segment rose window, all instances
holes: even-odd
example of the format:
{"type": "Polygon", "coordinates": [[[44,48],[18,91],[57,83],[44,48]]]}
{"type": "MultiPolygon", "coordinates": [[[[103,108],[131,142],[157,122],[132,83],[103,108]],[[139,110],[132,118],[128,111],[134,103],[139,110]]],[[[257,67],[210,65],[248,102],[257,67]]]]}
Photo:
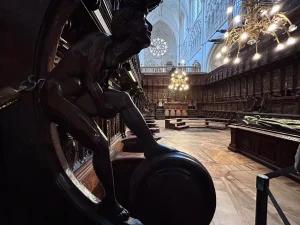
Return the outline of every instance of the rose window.
{"type": "Polygon", "coordinates": [[[165,55],[165,53],[166,53],[168,49],[168,45],[166,41],[164,39],[160,38],[154,38],[151,43],[150,50],[150,51],[153,56],[155,56],[159,57],[165,55]]]}

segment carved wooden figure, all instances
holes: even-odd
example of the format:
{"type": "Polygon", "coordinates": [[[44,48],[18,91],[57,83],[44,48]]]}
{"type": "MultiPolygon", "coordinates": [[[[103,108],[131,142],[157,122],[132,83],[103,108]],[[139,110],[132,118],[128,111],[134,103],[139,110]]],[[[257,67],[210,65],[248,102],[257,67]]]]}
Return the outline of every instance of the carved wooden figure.
{"type": "Polygon", "coordinates": [[[146,158],[150,158],[163,152],[175,151],[159,144],[158,144],[153,137],[143,117],[127,93],[115,90],[105,88],[108,80],[110,76],[118,71],[122,64],[143,49],[150,46],[150,41],[152,26],[144,17],[159,4],[162,0],[147,0],[143,1],[131,0],[118,1],[117,8],[113,15],[112,26],[112,36],[100,32],[91,34],[87,36],[71,47],[55,68],[49,73],[46,80],[40,88],[40,102],[44,113],[54,122],[65,131],[69,133],[80,143],[93,151],[93,165],[96,173],[105,188],[106,195],[99,207],[99,212],[118,224],[128,220],[129,216],[128,211],[118,204],[115,198],[114,184],[111,166],[108,141],[104,134],[93,120],[93,116],[88,110],[77,104],[78,98],[84,95],[89,95],[93,101],[97,109],[96,115],[105,118],[111,118],[120,113],[126,125],[141,139],[144,146],[146,158]]]}

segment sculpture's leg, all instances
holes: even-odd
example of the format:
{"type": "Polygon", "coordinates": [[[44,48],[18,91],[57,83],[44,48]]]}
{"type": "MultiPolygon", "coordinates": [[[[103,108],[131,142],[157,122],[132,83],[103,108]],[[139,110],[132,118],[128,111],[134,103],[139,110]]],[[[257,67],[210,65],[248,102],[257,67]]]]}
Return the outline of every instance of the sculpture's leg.
{"type": "Polygon", "coordinates": [[[149,158],[162,153],[166,152],[177,151],[174,149],[172,149],[157,143],[147,125],[144,119],[139,110],[135,105],[130,96],[125,92],[109,89],[104,90],[105,101],[115,109],[121,114],[127,127],[134,132],[139,139],[141,139],[143,146],[145,157],[149,158]]]}
{"type": "Polygon", "coordinates": [[[59,125],[85,147],[93,151],[93,163],[95,171],[105,189],[106,196],[100,206],[103,211],[107,210],[107,212],[112,218],[124,221],[128,219],[129,213],[117,203],[115,198],[114,185],[112,170],[109,151],[109,147],[107,139],[95,122],[78,108],[62,96],[60,86],[54,81],[47,81],[44,85],[40,93],[40,101],[44,112],[51,120],[59,125]]]}

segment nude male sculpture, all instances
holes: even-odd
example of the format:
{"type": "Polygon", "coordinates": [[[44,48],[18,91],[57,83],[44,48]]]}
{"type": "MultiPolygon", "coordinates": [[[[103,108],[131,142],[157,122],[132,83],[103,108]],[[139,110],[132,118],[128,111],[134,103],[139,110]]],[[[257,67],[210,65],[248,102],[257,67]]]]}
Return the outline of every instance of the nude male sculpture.
{"type": "Polygon", "coordinates": [[[146,14],[160,4],[162,0],[120,0],[119,7],[113,14],[112,27],[112,35],[110,36],[101,32],[90,34],[69,49],[59,63],[48,75],[46,80],[40,90],[40,103],[45,114],[52,121],[72,135],[79,143],[93,151],[93,165],[96,173],[105,188],[106,195],[99,207],[100,207],[99,213],[104,212],[109,216],[119,222],[126,221],[129,217],[129,212],[117,203],[115,196],[113,178],[107,138],[92,119],[93,115],[89,115],[85,110],[76,104],[76,100],[80,97],[88,93],[92,99],[97,109],[97,116],[105,118],[113,118],[117,113],[121,114],[127,127],[133,131],[144,144],[144,153],[146,158],[150,158],[158,154],[175,150],[159,144],[154,139],[143,117],[132,101],[130,97],[127,93],[102,87],[103,81],[113,73],[115,73],[126,60],[138,53],[143,49],[150,46],[150,37],[152,29],[152,25],[146,20],[146,14]]]}

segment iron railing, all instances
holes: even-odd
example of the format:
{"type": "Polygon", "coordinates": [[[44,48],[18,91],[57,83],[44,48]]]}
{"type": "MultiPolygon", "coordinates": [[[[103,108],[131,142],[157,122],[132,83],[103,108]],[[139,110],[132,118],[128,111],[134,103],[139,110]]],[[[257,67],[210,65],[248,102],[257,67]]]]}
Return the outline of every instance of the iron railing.
{"type": "MultiPolygon", "coordinates": [[[[144,73],[167,73],[171,71],[175,67],[158,66],[143,66],[145,67],[141,67],[141,72],[144,73]]],[[[201,67],[193,66],[181,66],[177,68],[179,68],[183,71],[190,73],[201,72],[201,67]]]]}
{"type": "Polygon", "coordinates": [[[268,198],[270,198],[284,225],[290,225],[290,223],[287,218],[283,211],[276,200],[269,188],[269,181],[274,178],[287,175],[296,172],[294,166],[292,166],[287,168],[278,170],[264,175],[261,174],[257,176],[256,186],[257,190],[256,201],[256,206],[255,225],[267,225],[268,203],[268,198]]]}

